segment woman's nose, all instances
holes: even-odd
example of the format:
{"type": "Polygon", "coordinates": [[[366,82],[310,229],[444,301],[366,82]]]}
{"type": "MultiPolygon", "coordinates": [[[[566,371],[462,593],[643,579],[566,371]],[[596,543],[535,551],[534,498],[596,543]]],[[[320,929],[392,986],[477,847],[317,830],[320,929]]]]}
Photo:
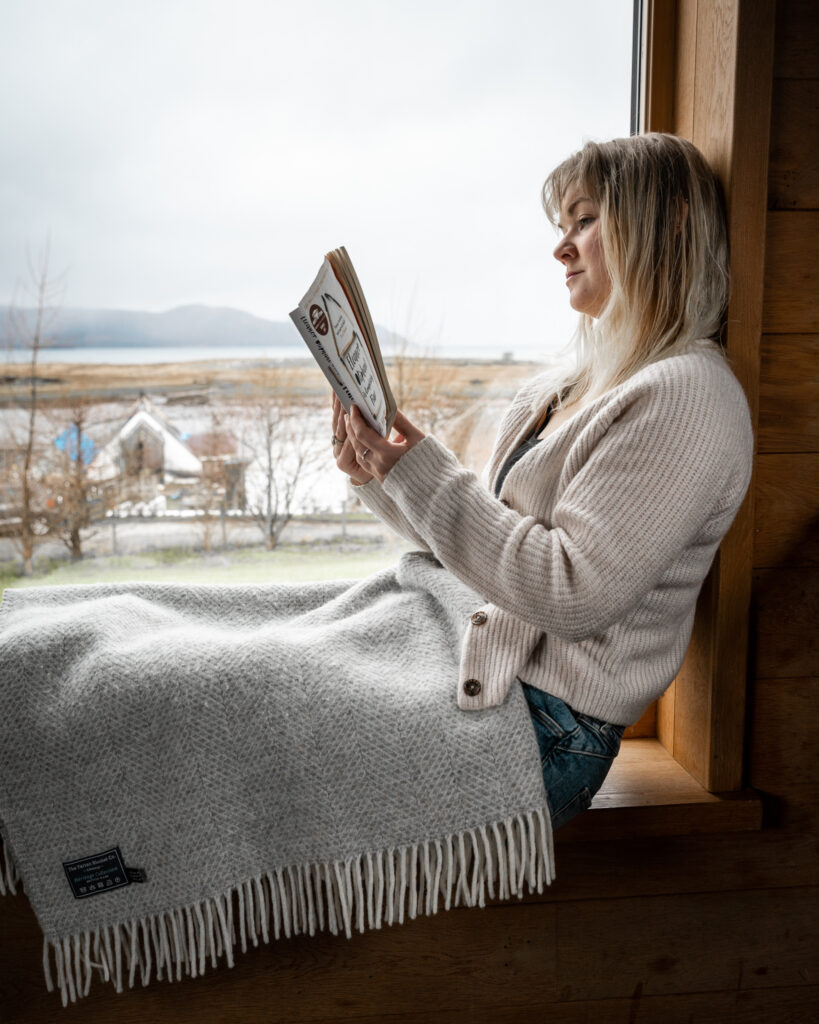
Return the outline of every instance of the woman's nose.
{"type": "Polygon", "coordinates": [[[571,255],[573,248],[565,235],[564,235],[559,242],[553,251],[553,255],[559,262],[563,262],[567,257],[571,255]]]}

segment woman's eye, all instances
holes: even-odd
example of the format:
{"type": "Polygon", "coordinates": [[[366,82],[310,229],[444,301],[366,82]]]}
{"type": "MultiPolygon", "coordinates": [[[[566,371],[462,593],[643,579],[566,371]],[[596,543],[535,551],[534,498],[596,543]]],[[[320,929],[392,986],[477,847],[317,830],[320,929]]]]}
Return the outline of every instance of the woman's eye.
{"type": "Polygon", "coordinates": [[[578,219],[578,227],[582,230],[593,222],[593,218],[589,216],[585,216],[578,219]]]}

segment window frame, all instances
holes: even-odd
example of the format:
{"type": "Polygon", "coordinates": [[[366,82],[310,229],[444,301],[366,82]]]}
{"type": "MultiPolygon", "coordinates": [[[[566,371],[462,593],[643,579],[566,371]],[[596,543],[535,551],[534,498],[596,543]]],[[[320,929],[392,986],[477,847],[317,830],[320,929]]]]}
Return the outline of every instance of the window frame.
{"type": "MultiPolygon", "coordinates": [[[[731,254],[732,290],[725,332],[726,353],[749,401],[753,427],[757,434],[765,231],[775,8],[749,0],[635,0],[635,38],[640,37],[639,74],[635,76],[636,123],[641,131],[669,131],[692,140],[716,169],[726,194],[731,254]]],[[[756,459],[748,494],[721,546],[699,598],[692,637],[683,667],[669,690],[657,704],[657,740],[707,792],[739,792],[743,786],[745,709],[749,662],[751,590],[756,459]]]]}

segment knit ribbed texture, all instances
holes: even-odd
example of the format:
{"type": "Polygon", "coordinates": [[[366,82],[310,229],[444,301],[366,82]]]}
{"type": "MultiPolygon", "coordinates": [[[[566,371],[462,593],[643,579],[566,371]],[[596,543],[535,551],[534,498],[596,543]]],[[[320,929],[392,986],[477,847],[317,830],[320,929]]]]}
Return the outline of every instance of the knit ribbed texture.
{"type": "MultiPolygon", "coordinates": [[[[398,531],[420,538],[441,564],[481,596],[486,622],[467,626],[462,652],[458,700],[461,708],[474,709],[501,703],[516,676],[562,699],[577,710],[616,724],[629,725],[665,690],[680,667],[690,636],[697,596],[718,547],[746,493],[752,469],[753,437],[747,402],[741,387],[717,348],[703,348],[656,362],[579,411],[522,458],[509,472],[499,500],[431,434],[399,460],[380,487],[375,481],[359,489],[368,505],[398,531]],[[480,692],[470,697],[463,688],[469,678],[481,682],[480,692]]],[[[505,417],[489,467],[490,482],[536,422],[545,404],[538,381],[522,388],[505,417]]]]}
{"type": "Polygon", "coordinates": [[[197,976],[220,958],[232,964],[233,947],[323,929],[347,934],[458,906],[483,906],[487,894],[507,897],[541,889],[553,877],[550,824],[537,744],[523,694],[480,715],[463,715],[453,698],[465,621],[478,596],[427,555],[409,554],[393,568],[358,582],[264,586],[104,585],[5,590],[0,618],[0,892],[15,891],[20,878],[44,932],[46,976],[67,1002],[85,994],[95,973],[120,988],[157,977],[197,976]],[[126,867],[143,870],[145,880],[101,890],[75,895],[63,864],[96,857],[118,847],[126,867]]]}

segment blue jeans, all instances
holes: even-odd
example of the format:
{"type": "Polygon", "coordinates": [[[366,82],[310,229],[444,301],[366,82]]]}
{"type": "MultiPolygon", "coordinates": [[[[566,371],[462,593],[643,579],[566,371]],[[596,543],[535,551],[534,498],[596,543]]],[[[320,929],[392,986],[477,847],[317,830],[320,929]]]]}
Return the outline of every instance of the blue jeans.
{"type": "Polygon", "coordinates": [[[542,769],[553,829],[557,829],[591,804],[592,798],[602,784],[618,751],[625,727],[611,724],[573,710],[559,699],[520,680],[528,704],[540,752],[542,769]]]}

